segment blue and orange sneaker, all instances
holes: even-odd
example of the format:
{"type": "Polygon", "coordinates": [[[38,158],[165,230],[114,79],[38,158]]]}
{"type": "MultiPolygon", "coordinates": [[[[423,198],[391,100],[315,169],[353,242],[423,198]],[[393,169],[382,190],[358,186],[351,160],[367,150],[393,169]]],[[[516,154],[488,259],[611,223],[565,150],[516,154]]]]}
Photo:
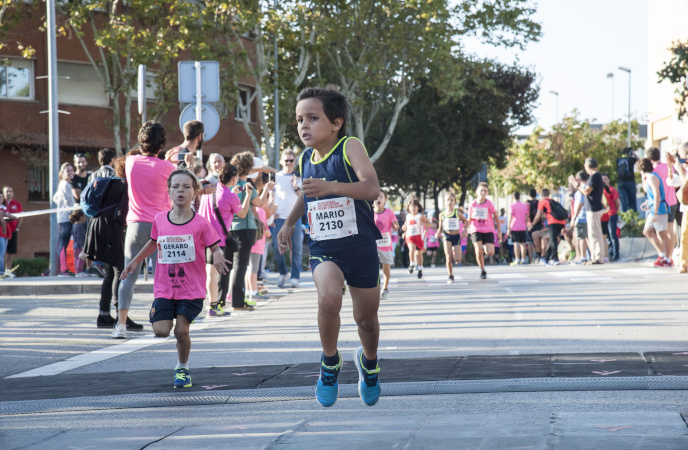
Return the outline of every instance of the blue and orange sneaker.
{"type": "Polygon", "coordinates": [[[185,388],[192,387],[192,384],[189,369],[179,368],[181,369],[175,369],[174,388],[185,388]]]}
{"type": "Polygon", "coordinates": [[[365,368],[362,361],[363,355],[363,348],[359,347],[354,354],[354,358],[359,376],[358,388],[359,394],[364,403],[369,406],[375,405],[379,399],[381,391],[379,380],[379,375],[380,369],[377,365],[375,369],[371,371],[365,368]]]}
{"type": "Polygon", "coordinates": [[[342,360],[341,355],[338,351],[339,360],[336,366],[326,366],[324,362],[321,359],[320,374],[316,387],[316,399],[323,407],[330,407],[335,403],[338,397],[338,383],[337,379],[342,366],[342,360]]]}

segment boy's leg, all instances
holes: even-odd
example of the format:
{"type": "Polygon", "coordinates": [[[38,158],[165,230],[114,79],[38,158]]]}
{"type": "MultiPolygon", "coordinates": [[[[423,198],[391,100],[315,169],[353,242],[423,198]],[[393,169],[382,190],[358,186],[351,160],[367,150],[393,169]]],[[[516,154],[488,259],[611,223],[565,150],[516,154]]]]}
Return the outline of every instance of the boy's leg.
{"type": "Polygon", "coordinates": [[[156,337],[168,337],[173,326],[173,320],[161,320],[152,323],[152,328],[156,337]]]}
{"type": "Polygon", "coordinates": [[[177,343],[177,348],[179,363],[184,364],[188,363],[191,346],[189,331],[190,323],[184,315],[179,314],[176,318],[176,323],[174,329],[174,333],[177,343]]]}
{"type": "Polygon", "coordinates": [[[354,319],[358,326],[358,333],[362,345],[365,358],[369,360],[373,360],[377,358],[377,354],[380,328],[378,319],[379,299],[379,286],[366,289],[350,286],[349,288],[351,293],[354,319]]]}
{"type": "MultiPolygon", "coordinates": [[[[319,263],[313,272],[313,279],[318,292],[318,325],[323,351],[326,356],[332,356],[336,355],[338,338],[340,326],[340,312],[342,305],[342,298],[343,296],[342,287],[345,281],[344,275],[337,265],[330,261],[319,263]]],[[[379,303],[379,296],[377,299],[379,303]]]]}

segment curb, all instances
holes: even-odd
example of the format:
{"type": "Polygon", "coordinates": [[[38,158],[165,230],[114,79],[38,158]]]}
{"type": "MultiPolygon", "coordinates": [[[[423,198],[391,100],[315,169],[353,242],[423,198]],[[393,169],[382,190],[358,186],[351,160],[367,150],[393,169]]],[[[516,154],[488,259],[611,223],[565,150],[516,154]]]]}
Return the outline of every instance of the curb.
{"type": "MultiPolygon", "coordinates": [[[[20,401],[0,402],[0,415],[9,415],[119,409],[224,404],[262,403],[282,401],[314,400],[314,386],[299,387],[251,389],[215,391],[204,394],[193,393],[143,394],[20,401]]],[[[528,392],[589,391],[635,390],[639,391],[662,390],[688,390],[688,376],[655,376],[651,377],[574,378],[548,378],[477,380],[465,380],[387,383],[382,384],[382,396],[396,396],[528,392]]],[[[341,384],[339,394],[339,398],[358,398],[358,388],[356,384],[341,384]]]]}

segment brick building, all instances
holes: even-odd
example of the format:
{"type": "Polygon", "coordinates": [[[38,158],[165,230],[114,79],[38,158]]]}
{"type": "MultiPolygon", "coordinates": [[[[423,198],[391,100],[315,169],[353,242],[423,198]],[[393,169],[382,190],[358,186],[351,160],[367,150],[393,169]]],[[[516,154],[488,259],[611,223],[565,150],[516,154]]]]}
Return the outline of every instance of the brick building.
{"type": "MultiPolygon", "coordinates": [[[[15,197],[27,211],[49,209],[48,138],[48,82],[46,78],[48,71],[46,32],[38,30],[41,24],[40,14],[24,21],[9,34],[37,51],[32,59],[23,59],[19,53],[4,49],[0,50],[0,59],[6,62],[0,66],[0,186],[8,185],[14,187],[15,197]]],[[[87,153],[90,169],[98,168],[97,151],[104,147],[114,148],[112,105],[98,76],[77,39],[73,37],[57,37],[58,76],[65,77],[58,80],[58,109],[70,114],[59,114],[60,162],[71,162],[75,153],[87,153]]],[[[220,107],[221,122],[220,129],[214,138],[203,145],[204,156],[214,152],[224,155],[226,159],[239,152],[253,149],[251,142],[241,122],[235,118],[235,111],[229,110],[224,113],[220,107]]],[[[18,257],[49,256],[49,215],[41,215],[25,219],[21,230],[18,257]]],[[[176,104],[161,120],[167,131],[168,148],[180,144],[183,140],[179,127],[179,115],[185,104],[176,104]]],[[[130,142],[134,145],[141,122],[135,92],[131,107],[131,131],[130,142]]],[[[247,95],[253,88],[251,79],[245,79],[241,89],[241,95],[247,95]]],[[[148,101],[154,102],[153,92],[149,88],[148,101]]],[[[252,43],[248,39],[245,44],[248,50],[252,51],[252,43]]],[[[126,145],[126,139],[122,134],[122,146],[126,145]]],[[[257,106],[253,103],[252,114],[257,106]]]]}

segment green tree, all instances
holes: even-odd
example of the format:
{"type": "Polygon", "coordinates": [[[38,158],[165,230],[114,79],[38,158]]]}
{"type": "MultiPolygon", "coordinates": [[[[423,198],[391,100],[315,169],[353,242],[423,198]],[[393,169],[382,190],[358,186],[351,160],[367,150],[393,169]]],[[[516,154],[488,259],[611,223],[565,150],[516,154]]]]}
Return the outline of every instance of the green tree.
{"type": "MultiPolygon", "coordinates": [[[[592,128],[589,120],[581,118],[576,109],[546,133],[541,127],[536,127],[525,142],[515,143],[511,148],[504,168],[491,171],[494,177],[504,188],[510,191],[524,189],[530,186],[540,189],[545,188],[551,189],[568,185],[568,176],[582,170],[585,158],[594,157],[597,161],[600,172],[608,172],[612,183],[617,182],[616,161],[626,144],[627,123],[614,121],[599,128],[592,128]]],[[[643,143],[639,136],[639,124],[635,119],[631,124],[633,148],[642,147],[643,143]]]]}
{"type": "Polygon", "coordinates": [[[664,65],[657,73],[659,82],[667,80],[671,83],[676,85],[675,90],[675,101],[678,107],[678,120],[682,119],[688,115],[688,42],[682,42],[678,41],[673,43],[670,49],[672,55],[670,60],[664,63],[664,65]]]}
{"type": "Polygon", "coordinates": [[[534,73],[517,66],[506,66],[494,62],[465,60],[459,63],[463,70],[456,75],[465,79],[467,94],[458,99],[445,100],[442,92],[433,87],[430,82],[424,82],[413,94],[408,106],[401,115],[398,129],[390,144],[390,152],[384,154],[376,163],[380,178],[385,185],[396,188],[400,193],[414,192],[418,195],[430,194],[437,204],[438,194],[445,189],[456,189],[460,195],[460,202],[464,202],[472,180],[485,164],[503,167],[506,161],[507,150],[511,144],[510,135],[514,128],[528,124],[532,119],[532,108],[538,94],[534,73]]]}
{"type": "Polygon", "coordinates": [[[0,0],[0,52],[4,52],[6,48],[19,50],[24,58],[30,58],[35,54],[35,50],[31,46],[27,46],[13,36],[11,31],[25,18],[41,14],[39,8],[40,2],[29,4],[22,0],[0,0]]]}

